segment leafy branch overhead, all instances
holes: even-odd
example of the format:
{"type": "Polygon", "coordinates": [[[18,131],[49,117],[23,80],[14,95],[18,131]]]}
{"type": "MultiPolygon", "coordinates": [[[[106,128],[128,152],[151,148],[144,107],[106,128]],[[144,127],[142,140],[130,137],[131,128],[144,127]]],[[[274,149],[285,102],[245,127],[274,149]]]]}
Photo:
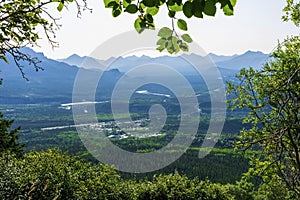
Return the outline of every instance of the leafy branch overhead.
{"type": "Polygon", "coordinates": [[[37,65],[41,62],[38,59],[24,53],[19,48],[30,45],[31,46],[37,46],[37,40],[43,37],[40,30],[44,31],[44,37],[48,40],[52,47],[56,47],[59,45],[55,40],[56,35],[55,34],[60,27],[58,23],[59,18],[55,17],[53,12],[48,9],[50,5],[56,6],[58,11],[60,11],[71,3],[77,4],[77,15],[80,16],[83,10],[87,9],[86,0],[26,0],[28,1],[20,0],[4,0],[6,1],[0,1],[0,60],[8,62],[7,56],[11,55],[16,65],[20,70],[24,78],[26,78],[23,70],[22,61],[25,61],[30,64],[33,65],[36,71],[43,69],[37,65]]]}
{"type": "Polygon", "coordinates": [[[205,16],[215,16],[218,5],[222,11],[223,10],[224,14],[228,16],[233,15],[234,7],[236,4],[236,0],[185,0],[187,1],[179,0],[131,0],[104,0],[105,8],[111,8],[113,17],[118,17],[123,12],[131,14],[137,14],[138,16],[134,23],[134,27],[138,33],[142,33],[146,29],[155,30],[154,16],[158,13],[162,6],[166,6],[168,15],[172,22],[172,28],[164,27],[159,30],[158,35],[160,38],[157,42],[158,47],[157,48],[160,52],[166,49],[170,54],[177,53],[180,51],[189,51],[188,44],[192,42],[192,38],[187,33],[180,35],[176,30],[188,31],[188,27],[187,23],[184,19],[176,17],[177,13],[184,13],[181,16],[188,18],[202,18],[205,16]]]}

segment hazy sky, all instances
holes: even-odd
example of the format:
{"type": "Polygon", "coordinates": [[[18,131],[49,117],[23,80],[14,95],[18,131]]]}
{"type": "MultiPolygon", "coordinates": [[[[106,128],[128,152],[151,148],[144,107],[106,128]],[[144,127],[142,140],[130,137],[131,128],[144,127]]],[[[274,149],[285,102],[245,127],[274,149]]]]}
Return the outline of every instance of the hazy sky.
{"type": "MultiPolygon", "coordinates": [[[[282,8],[286,2],[283,0],[238,0],[235,10],[235,15],[230,17],[224,16],[220,9],[216,17],[204,17],[204,19],[195,18],[187,20],[190,34],[194,40],[208,53],[212,52],[217,54],[224,55],[241,54],[248,50],[261,51],[268,53],[275,47],[279,40],[283,40],[288,35],[299,34],[300,29],[295,27],[292,23],[281,23],[282,8]]],[[[44,52],[47,57],[54,58],[64,58],[75,53],[82,56],[90,54],[95,48],[108,39],[123,32],[133,30],[133,23],[137,16],[124,13],[117,18],[113,18],[109,9],[104,9],[103,0],[88,0],[89,7],[93,8],[93,13],[85,12],[80,19],[76,18],[76,11],[75,6],[70,7],[68,11],[61,13],[62,18],[60,21],[62,28],[58,31],[56,40],[60,43],[60,47],[53,50],[46,40],[39,41],[40,48],[34,48],[35,50],[44,52]]],[[[157,27],[170,26],[172,21],[167,17],[167,12],[160,12],[154,19],[157,27]]]]}

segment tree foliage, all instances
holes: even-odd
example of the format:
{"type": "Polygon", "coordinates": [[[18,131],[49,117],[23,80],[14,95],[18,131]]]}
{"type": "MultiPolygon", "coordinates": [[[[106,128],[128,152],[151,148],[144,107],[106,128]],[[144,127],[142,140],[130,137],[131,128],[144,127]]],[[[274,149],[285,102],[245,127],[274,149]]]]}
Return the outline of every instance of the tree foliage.
{"type": "Polygon", "coordinates": [[[43,152],[32,152],[19,159],[10,154],[0,154],[0,198],[3,199],[99,199],[106,199],[151,200],[155,199],[176,200],[210,199],[211,200],[238,200],[242,199],[251,200],[280,199],[294,199],[286,195],[280,184],[274,181],[272,185],[264,185],[262,189],[255,190],[254,185],[246,179],[239,181],[234,184],[227,184],[213,183],[208,180],[200,181],[197,179],[188,179],[186,175],[181,175],[177,172],[167,175],[158,175],[153,177],[152,181],[145,180],[141,181],[131,180],[122,180],[114,169],[103,164],[93,165],[77,158],[66,154],[57,149],[50,149],[43,152]]]}
{"type": "Polygon", "coordinates": [[[25,146],[17,141],[19,137],[18,132],[20,129],[20,127],[19,127],[15,129],[10,129],[11,126],[13,122],[13,120],[11,120],[5,119],[2,113],[0,113],[0,153],[7,151],[9,151],[15,154],[19,157],[23,155],[23,147],[25,146]]]}
{"type": "Polygon", "coordinates": [[[75,157],[70,156],[56,149],[52,149],[44,152],[32,152],[26,155],[21,159],[17,159],[8,154],[2,155],[0,165],[1,170],[0,181],[0,199],[126,199],[126,195],[124,198],[121,197],[127,193],[122,191],[122,187],[119,186],[120,178],[115,171],[111,168],[101,164],[93,166],[89,163],[83,161],[75,157]]]}
{"type": "MultiPolygon", "coordinates": [[[[17,141],[19,137],[18,132],[20,129],[20,127],[13,129],[10,128],[14,120],[9,120],[4,118],[3,114],[0,111],[0,153],[2,153],[8,151],[15,154],[19,157],[23,155],[23,147],[25,146],[17,141]]],[[[0,87],[2,83],[2,79],[0,79],[0,87]]]]}
{"type": "Polygon", "coordinates": [[[165,5],[167,9],[167,14],[172,23],[172,28],[165,27],[161,28],[158,34],[160,38],[157,42],[157,50],[161,51],[166,50],[170,53],[177,53],[180,51],[188,51],[188,43],[192,42],[191,37],[187,33],[180,35],[177,30],[188,31],[188,25],[184,18],[204,18],[204,16],[215,16],[218,5],[222,11],[223,10],[224,14],[228,16],[233,15],[234,7],[236,4],[236,0],[184,0],[186,1],[178,0],[143,0],[139,1],[131,0],[104,0],[105,7],[112,9],[112,17],[118,17],[123,12],[131,14],[135,14],[138,16],[134,23],[134,27],[138,33],[142,33],[146,29],[155,29],[154,17],[165,5]],[[182,17],[176,17],[181,14],[182,17]]]}
{"type": "MultiPolygon", "coordinates": [[[[300,36],[289,37],[277,47],[273,52],[270,59],[261,70],[247,69],[242,69],[236,77],[240,80],[240,84],[228,83],[228,92],[236,97],[228,101],[233,109],[241,108],[250,110],[248,117],[244,119],[244,123],[252,125],[252,128],[243,130],[237,147],[245,151],[249,149],[257,149],[260,153],[252,158],[251,163],[252,167],[245,176],[259,177],[263,182],[259,189],[262,191],[267,188],[273,191],[281,191],[271,193],[265,192],[264,197],[271,199],[284,198],[279,196],[284,194],[285,198],[294,198],[299,199],[300,195],[300,92],[299,88],[300,84],[300,68],[299,64],[300,56],[300,36]]],[[[284,12],[283,21],[292,21],[296,26],[300,26],[300,2],[296,0],[286,0],[286,5],[283,10],[284,12]]]]}
{"type": "Polygon", "coordinates": [[[240,146],[244,150],[252,148],[261,149],[261,156],[253,159],[252,164],[262,173],[276,166],[276,171],[285,182],[290,189],[294,191],[297,195],[300,195],[300,100],[300,38],[296,36],[286,40],[272,53],[271,60],[260,70],[244,69],[236,76],[240,79],[240,84],[236,85],[229,83],[228,92],[237,95],[230,102],[232,108],[246,108],[250,110],[248,117],[244,118],[244,123],[248,123],[252,125],[251,129],[242,131],[240,146]]]}
{"type": "MultiPolygon", "coordinates": [[[[26,77],[23,71],[23,67],[20,61],[26,61],[29,65],[33,65],[36,71],[43,69],[38,64],[41,62],[36,58],[21,52],[20,48],[28,45],[33,46],[37,46],[37,40],[43,36],[38,30],[43,30],[44,34],[53,48],[59,44],[55,40],[55,34],[60,26],[58,23],[59,18],[57,18],[48,10],[49,6],[53,4],[57,6],[57,10],[60,11],[74,0],[6,0],[4,1],[0,1],[0,59],[8,62],[7,56],[11,55],[16,65],[20,70],[24,79],[26,77]]],[[[78,10],[78,16],[80,16],[82,10],[87,9],[86,0],[75,0],[78,10]]]]}
{"type": "Polygon", "coordinates": [[[286,5],[283,10],[285,14],[282,18],[284,22],[285,21],[291,21],[297,26],[299,26],[300,24],[300,4],[299,0],[286,0],[286,5]]]}

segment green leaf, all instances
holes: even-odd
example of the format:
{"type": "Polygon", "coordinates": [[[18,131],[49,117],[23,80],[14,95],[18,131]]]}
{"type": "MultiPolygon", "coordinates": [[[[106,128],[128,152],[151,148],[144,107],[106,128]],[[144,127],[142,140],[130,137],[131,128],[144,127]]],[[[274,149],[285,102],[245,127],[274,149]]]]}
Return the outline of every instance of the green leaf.
{"type": "Polygon", "coordinates": [[[154,0],[144,0],[140,3],[143,3],[145,6],[150,7],[154,7],[155,6],[157,2],[154,0]]]}
{"type": "Polygon", "coordinates": [[[233,11],[233,7],[236,5],[237,1],[238,0],[230,0],[231,5],[230,8],[232,5],[232,9],[233,11]]]}
{"type": "Polygon", "coordinates": [[[228,16],[232,16],[234,14],[233,10],[230,9],[228,5],[224,6],[226,7],[222,7],[224,8],[222,9],[225,15],[228,16]]]}
{"type": "Polygon", "coordinates": [[[134,23],[134,26],[136,30],[138,33],[142,33],[144,30],[146,26],[145,22],[141,19],[139,18],[137,18],[134,23]]]}
{"type": "Polygon", "coordinates": [[[182,5],[182,0],[172,0],[178,5],[182,5]]]}
{"type": "Polygon", "coordinates": [[[57,9],[59,12],[62,11],[62,10],[64,6],[65,5],[61,2],[60,2],[57,8],[57,9]]]}
{"type": "Polygon", "coordinates": [[[148,24],[148,29],[153,30],[155,30],[155,26],[154,23],[148,23],[147,26],[148,24]]]}
{"type": "Polygon", "coordinates": [[[114,8],[119,6],[119,4],[118,4],[114,1],[110,2],[109,2],[107,6],[109,8],[114,8]]]}
{"type": "Polygon", "coordinates": [[[121,14],[122,10],[118,9],[116,9],[112,11],[112,13],[113,17],[117,17],[121,14]]]}
{"type": "Polygon", "coordinates": [[[159,10],[159,8],[157,7],[148,7],[146,11],[146,13],[151,14],[153,16],[157,14],[159,10]]]}
{"type": "Polygon", "coordinates": [[[236,4],[236,0],[228,0],[228,4],[226,5],[222,8],[224,13],[226,16],[230,16],[234,14],[234,10],[233,8],[236,4]]]}
{"type": "Polygon", "coordinates": [[[203,13],[202,13],[204,9],[205,3],[205,1],[203,0],[194,0],[192,3],[193,14],[194,16],[199,18],[203,18],[203,13]]]}
{"type": "Polygon", "coordinates": [[[183,12],[186,17],[189,18],[193,16],[193,5],[190,1],[186,1],[184,5],[183,6],[183,12]]]}
{"type": "Polygon", "coordinates": [[[127,6],[125,10],[127,12],[133,14],[137,12],[138,11],[138,7],[134,4],[131,4],[127,6]]]}
{"type": "Polygon", "coordinates": [[[146,13],[145,18],[149,23],[153,23],[153,17],[149,14],[147,14],[146,13]]]}
{"type": "Polygon", "coordinates": [[[174,51],[174,53],[178,53],[180,50],[179,43],[178,45],[179,41],[178,38],[174,36],[172,36],[172,43],[174,51]]]}
{"type": "Polygon", "coordinates": [[[111,2],[117,3],[116,0],[104,0],[104,2],[105,8],[109,8],[113,6],[111,6],[113,4],[110,4],[111,2]],[[110,5],[109,7],[109,3],[110,5]]]}
{"type": "Polygon", "coordinates": [[[178,19],[177,24],[180,29],[186,31],[188,30],[187,25],[187,23],[182,19],[178,19]]]}
{"type": "Polygon", "coordinates": [[[175,16],[176,12],[170,10],[168,13],[168,15],[171,19],[172,18],[175,16]]]}
{"type": "Polygon", "coordinates": [[[188,52],[189,50],[188,45],[185,43],[183,43],[179,45],[180,49],[183,51],[188,52]]]}
{"type": "Polygon", "coordinates": [[[122,3],[124,8],[125,8],[131,4],[131,1],[129,0],[123,0],[122,2],[124,3],[122,3]]]}
{"type": "Polygon", "coordinates": [[[157,42],[156,44],[162,46],[160,45],[164,45],[166,43],[166,39],[164,38],[160,38],[157,42]]]}
{"type": "Polygon", "coordinates": [[[203,10],[206,15],[211,16],[215,16],[216,12],[216,1],[214,0],[207,0],[205,3],[204,10],[203,10]]]}
{"type": "Polygon", "coordinates": [[[184,34],[180,37],[186,42],[191,43],[193,41],[191,37],[190,38],[189,34],[184,34]]]}
{"type": "Polygon", "coordinates": [[[176,2],[173,0],[168,0],[166,3],[168,7],[174,5],[176,2]]]}
{"type": "Polygon", "coordinates": [[[166,38],[160,38],[157,42],[156,44],[160,46],[155,49],[159,50],[161,52],[162,51],[166,48],[167,44],[166,46],[167,41],[166,38]]]}
{"type": "Polygon", "coordinates": [[[227,4],[231,2],[228,0],[219,0],[217,1],[221,4],[221,8],[222,10],[224,6],[225,7],[227,5],[229,5],[227,4]]]}
{"type": "Polygon", "coordinates": [[[167,42],[165,46],[166,46],[167,50],[170,54],[177,53],[180,51],[180,48],[178,44],[178,38],[174,36],[170,36],[172,37],[168,38],[169,41],[167,42]]]}
{"type": "Polygon", "coordinates": [[[160,46],[156,48],[156,49],[161,52],[166,48],[164,46],[160,46]]]}
{"type": "Polygon", "coordinates": [[[177,5],[177,3],[173,4],[175,5],[168,5],[169,10],[177,12],[175,11],[182,11],[183,7],[181,3],[181,5],[177,5]]]}
{"type": "Polygon", "coordinates": [[[160,29],[158,33],[158,36],[166,38],[170,37],[172,35],[173,31],[167,27],[164,27],[160,29]]]}

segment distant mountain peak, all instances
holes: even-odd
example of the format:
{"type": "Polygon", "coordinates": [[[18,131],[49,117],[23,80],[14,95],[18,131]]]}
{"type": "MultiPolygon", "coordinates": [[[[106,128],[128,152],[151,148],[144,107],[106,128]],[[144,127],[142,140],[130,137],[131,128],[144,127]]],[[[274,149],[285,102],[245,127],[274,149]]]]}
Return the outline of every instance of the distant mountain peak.
{"type": "Polygon", "coordinates": [[[216,63],[221,62],[227,61],[232,59],[238,56],[237,54],[232,55],[228,56],[224,55],[219,55],[212,53],[210,53],[205,56],[208,57],[209,57],[212,61],[216,63]]]}
{"type": "Polygon", "coordinates": [[[207,56],[224,56],[222,55],[218,55],[214,53],[208,53],[207,56]]]}
{"type": "Polygon", "coordinates": [[[67,59],[71,59],[84,58],[76,54],[73,54],[66,58],[67,59]]]}
{"type": "Polygon", "coordinates": [[[58,61],[66,63],[70,65],[74,65],[80,67],[82,63],[84,58],[76,54],[73,54],[68,57],[64,59],[58,59],[58,61]]]}
{"type": "Polygon", "coordinates": [[[251,66],[252,67],[256,69],[257,69],[261,68],[268,59],[269,58],[269,54],[266,54],[260,51],[255,51],[249,50],[244,53],[245,54],[237,55],[233,58],[229,60],[223,61],[217,63],[218,66],[223,68],[240,70],[242,68],[246,67],[246,68],[251,66]]]}
{"type": "Polygon", "coordinates": [[[33,57],[36,57],[41,60],[45,59],[47,57],[41,52],[37,52],[28,47],[23,47],[19,50],[21,50],[21,52],[29,55],[33,57]]]}
{"type": "MultiPolygon", "coordinates": [[[[266,55],[266,54],[260,51],[257,51],[249,50],[245,52],[244,55],[251,54],[262,54],[266,55]]],[[[242,53],[242,55],[243,55],[243,54],[242,53]]]]}

